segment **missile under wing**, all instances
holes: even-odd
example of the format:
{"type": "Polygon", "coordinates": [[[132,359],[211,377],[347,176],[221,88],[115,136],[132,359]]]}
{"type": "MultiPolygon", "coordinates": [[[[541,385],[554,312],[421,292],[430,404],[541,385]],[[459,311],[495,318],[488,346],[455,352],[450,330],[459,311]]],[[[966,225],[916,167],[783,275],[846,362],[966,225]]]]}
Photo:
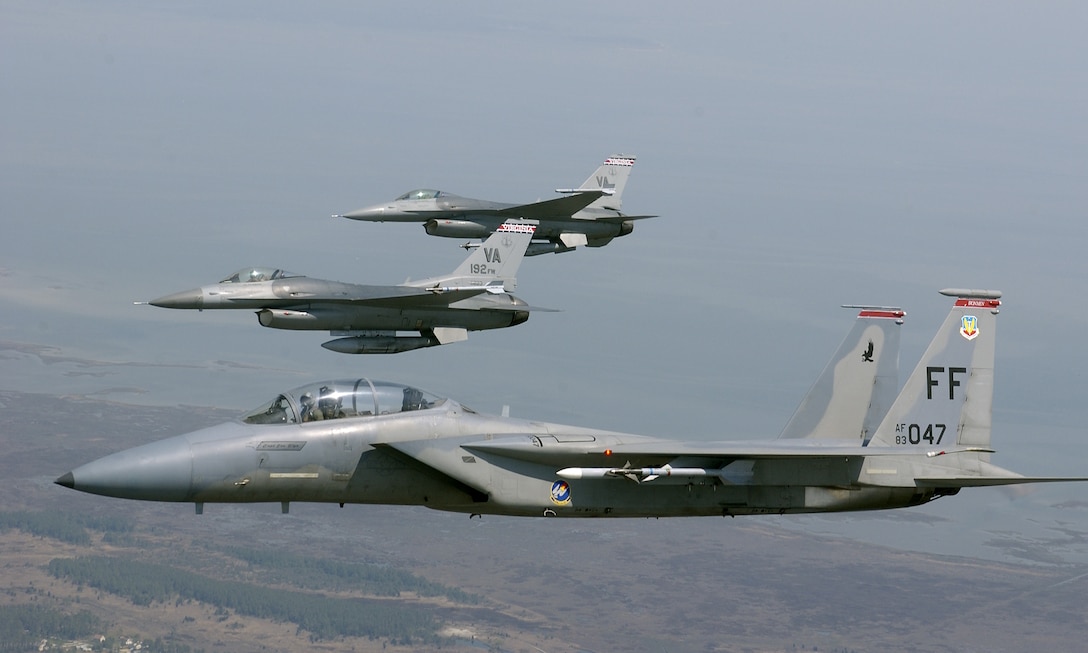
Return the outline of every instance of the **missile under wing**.
{"type": "MultiPolygon", "coordinates": [[[[57,479],[59,485],[90,493],[133,499],[195,503],[200,513],[206,503],[281,502],[286,512],[290,501],[418,505],[473,514],[581,517],[721,516],[868,510],[908,507],[958,493],[962,487],[1087,480],[1082,477],[1026,477],[993,465],[990,433],[995,332],[999,292],[952,290],[955,305],[905,385],[866,445],[853,430],[842,437],[793,437],[761,441],[687,442],[482,414],[456,402],[410,386],[361,378],[315,383],[278,394],[242,419],[120,452],[81,466],[57,479]]],[[[846,413],[868,415],[855,404],[846,413]]]]}
{"type": "Polygon", "coordinates": [[[527,221],[507,221],[449,275],[387,286],[353,284],[306,277],[280,269],[259,267],[245,268],[215,284],[164,296],[148,302],[162,308],[207,310],[242,309],[255,311],[260,325],[275,329],[328,331],[336,337],[321,346],[343,354],[394,353],[465,340],[469,331],[503,328],[526,322],[531,309],[527,303],[508,292],[516,287],[516,273],[536,227],[527,221]]]}
{"type": "Polygon", "coordinates": [[[623,155],[609,156],[578,188],[555,189],[565,197],[522,204],[512,204],[463,197],[439,190],[424,188],[409,191],[391,201],[333,216],[369,222],[421,222],[429,235],[459,238],[486,238],[507,218],[531,219],[539,224],[526,256],[571,251],[578,246],[599,247],[607,244],[616,237],[627,235],[633,231],[635,220],[653,217],[648,215],[627,215],[621,212],[623,192],[636,157],[623,155]]]}

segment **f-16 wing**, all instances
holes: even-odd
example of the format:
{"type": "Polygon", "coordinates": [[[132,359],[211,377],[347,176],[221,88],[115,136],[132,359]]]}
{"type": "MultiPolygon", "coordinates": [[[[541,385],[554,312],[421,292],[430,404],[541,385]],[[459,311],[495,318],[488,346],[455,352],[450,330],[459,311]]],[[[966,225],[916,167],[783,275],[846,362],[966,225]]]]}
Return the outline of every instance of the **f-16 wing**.
{"type": "MultiPolygon", "coordinates": [[[[491,290],[490,286],[484,285],[473,287],[455,287],[436,285],[427,287],[397,286],[359,286],[339,296],[315,298],[314,303],[329,304],[368,305],[398,307],[421,306],[444,306],[491,290]]],[[[498,287],[498,292],[502,292],[501,281],[498,287]]]]}
{"type": "Polygon", "coordinates": [[[515,206],[495,211],[497,215],[513,218],[520,218],[537,220],[555,218],[569,218],[594,202],[605,194],[602,190],[585,190],[559,198],[515,206]]]}

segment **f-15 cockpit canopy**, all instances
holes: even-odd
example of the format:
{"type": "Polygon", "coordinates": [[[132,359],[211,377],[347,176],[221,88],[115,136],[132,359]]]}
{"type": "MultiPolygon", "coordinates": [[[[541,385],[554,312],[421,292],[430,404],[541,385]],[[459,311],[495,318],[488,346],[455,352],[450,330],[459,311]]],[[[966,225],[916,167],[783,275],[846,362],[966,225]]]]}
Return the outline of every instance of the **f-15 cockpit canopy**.
{"type": "Polygon", "coordinates": [[[420,200],[435,199],[442,195],[442,191],[431,189],[417,189],[408,192],[396,198],[395,201],[408,200],[420,200]]]}
{"type": "Polygon", "coordinates": [[[243,422],[253,424],[292,424],[337,419],[363,417],[427,409],[443,403],[445,399],[413,387],[400,384],[363,378],[357,379],[315,382],[279,395],[269,403],[265,403],[243,416],[243,422]]]}
{"type": "Polygon", "coordinates": [[[279,269],[268,267],[246,267],[223,279],[218,283],[245,283],[265,281],[304,276],[279,269]]]}

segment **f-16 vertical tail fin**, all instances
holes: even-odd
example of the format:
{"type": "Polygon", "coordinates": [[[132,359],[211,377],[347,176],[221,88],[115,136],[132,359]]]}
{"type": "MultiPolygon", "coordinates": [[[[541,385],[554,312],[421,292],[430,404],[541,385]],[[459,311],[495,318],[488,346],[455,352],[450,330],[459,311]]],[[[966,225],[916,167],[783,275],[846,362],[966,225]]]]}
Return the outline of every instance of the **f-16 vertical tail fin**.
{"type": "Polygon", "coordinates": [[[622,194],[635,161],[636,156],[614,155],[607,158],[595,172],[577,189],[556,189],[560,192],[576,192],[590,190],[603,190],[606,194],[589,204],[587,208],[599,208],[620,211],[622,202],[622,194]]]}
{"type": "Polygon", "coordinates": [[[854,325],[780,434],[779,439],[827,439],[862,444],[871,438],[896,396],[898,388],[898,368],[900,329],[905,314],[900,308],[850,305],[843,308],[860,309],[854,325]]]}
{"type": "Polygon", "coordinates": [[[1000,305],[1000,291],[948,289],[939,292],[956,299],[954,305],[872,439],[870,445],[922,449],[937,456],[946,449],[964,449],[984,453],[990,448],[996,320],[1000,305]]]}
{"type": "Polygon", "coordinates": [[[472,248],[470,255],[449,275],[415,281],[408,284],[417,287],[435,287],[440,290],[463,290],[475,288],[484,288],[490,292],[513,291],[516,286],[516,274],[536,229],[536,221],[506,220],[481,245],[472,248]]]}

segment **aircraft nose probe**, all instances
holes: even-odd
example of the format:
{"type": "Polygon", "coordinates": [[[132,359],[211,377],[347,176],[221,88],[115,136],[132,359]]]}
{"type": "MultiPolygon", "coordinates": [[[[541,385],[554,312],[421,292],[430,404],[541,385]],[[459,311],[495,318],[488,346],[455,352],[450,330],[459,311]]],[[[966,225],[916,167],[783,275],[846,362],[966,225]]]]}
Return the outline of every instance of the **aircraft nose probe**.
{"type": "Polygon", "coordinates": [[[333,214],[332,218],[341,218],[357,220],[365,220],[377,218],[381,218],[385,213],[385,205],[378,205],[350,211],[342,214],[333,214]]]}
{"type": "Polygon", "coordinates": [[[187,309],[200,309],[203,305],[203,294],[201,289],[197,288],[168,295],[146,302],[153,306],[164,308],[187,309]]]}

